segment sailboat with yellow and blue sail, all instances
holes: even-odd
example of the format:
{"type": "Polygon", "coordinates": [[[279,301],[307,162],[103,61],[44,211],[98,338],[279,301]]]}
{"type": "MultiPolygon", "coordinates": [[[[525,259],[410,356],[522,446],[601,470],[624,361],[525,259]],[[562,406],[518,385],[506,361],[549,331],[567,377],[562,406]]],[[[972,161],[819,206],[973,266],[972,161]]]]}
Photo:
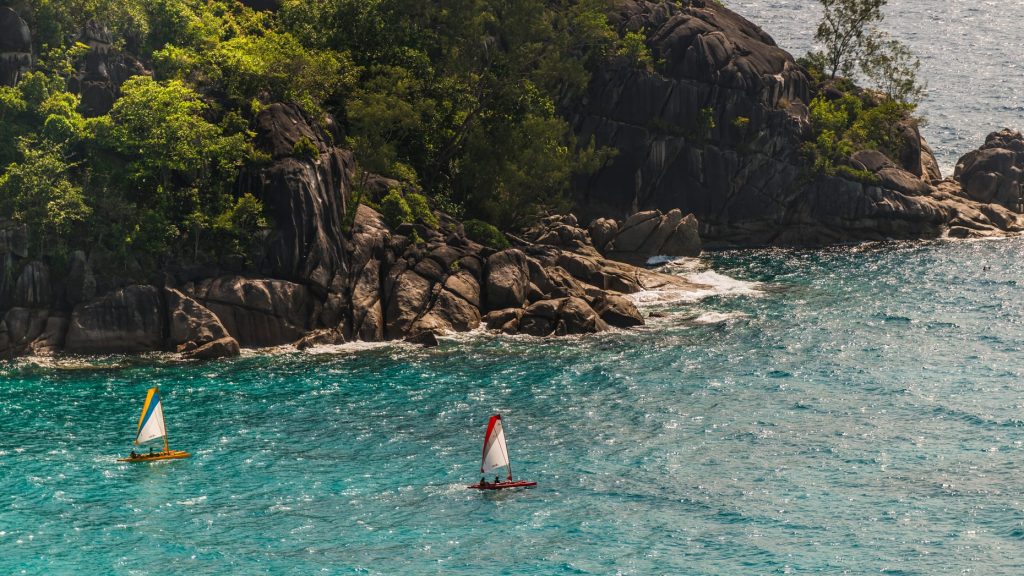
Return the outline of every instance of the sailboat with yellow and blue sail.
{"type": "Polygon", "coordinates": [[[138,425],[137,434],[134,444],[139,445],[163,438],[164,442],[164,451],[154,453],[151,447],[148,453],[137,453],[133,450],[128,458],[118,459],[122,462],[146,462],[187,458],[191,456],[188,452],[177,450],[170,450],[163,413],[161,400],[158,386],[148,390],[138,425]]]}

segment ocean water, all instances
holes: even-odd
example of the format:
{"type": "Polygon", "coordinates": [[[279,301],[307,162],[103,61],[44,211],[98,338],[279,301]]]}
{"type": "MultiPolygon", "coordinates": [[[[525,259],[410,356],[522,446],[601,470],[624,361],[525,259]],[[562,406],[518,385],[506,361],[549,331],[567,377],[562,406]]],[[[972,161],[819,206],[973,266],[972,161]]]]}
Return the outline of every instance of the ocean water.
{"type": "Polygon", "coordinates": [[[655,318],[643,329],[565,340],[466,335],[429,350],[396,345],[325,348],[309,353],[253,354],[227,362],[181,363],[162,356],[0,363],[0,574],[379,574],[640,575],[663,574],[1020,574],[1024,559],[1024,389],[1022,355],[1024,344],[1024,240],[871,245],[822,251],[773,250],[719,253],[667,268],[712,285],[703,295],[645,294],[639,300],[655,318]],[[134,466],[114,461],[128,452],[146,387],[160,384],[172,447],[194,452],[188,460],[134,466]],[[539,481],[537,489],[484,494],[464,488],[477,480],[484,424],[491,412],[503,413],[515,477],[539,481]]]}
{"type": "MultiPolygon", "coordinates": [[[[928,82],[928,95],[918,109],[928,121],[921,131],[934,150],[944,176],[951,176],[958,158],[984,143],[985,135],[1003,128],[1024,129],[1024,67],[1020,56],[1024,47],[1024,2],[1017,0],[889,0],[880,28],[907,44],[922,59],[920,77],[928,82]]],[[[724,0],[727,6],[761,26],[783,48],[798,56],[805,54],[814,44],[813,36],[822,10],[817,0],[724,0]]]]}

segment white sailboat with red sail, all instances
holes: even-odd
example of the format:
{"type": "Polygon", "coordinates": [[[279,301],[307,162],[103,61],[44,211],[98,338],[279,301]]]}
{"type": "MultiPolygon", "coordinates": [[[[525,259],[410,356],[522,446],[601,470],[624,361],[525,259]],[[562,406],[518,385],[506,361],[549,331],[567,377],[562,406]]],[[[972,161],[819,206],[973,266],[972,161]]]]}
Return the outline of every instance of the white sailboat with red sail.
{"type": "Polygon", "coordinates": [[[513,480],[512,471],[502,423],[501,414],[496,414],[490,418],[485,435],[483,449],[481,467],[481,473],[485,475],[479,483],[466,487],[471,489],[490,490],[497,490],[510,488],[531,487],[536,486],[537,482],[518,480],[513,480]],[[496,476],[494,482],[486,482],[486,475],[492,471],[506,466],[508,470],[507,478],[503,481],[496,476]]]}

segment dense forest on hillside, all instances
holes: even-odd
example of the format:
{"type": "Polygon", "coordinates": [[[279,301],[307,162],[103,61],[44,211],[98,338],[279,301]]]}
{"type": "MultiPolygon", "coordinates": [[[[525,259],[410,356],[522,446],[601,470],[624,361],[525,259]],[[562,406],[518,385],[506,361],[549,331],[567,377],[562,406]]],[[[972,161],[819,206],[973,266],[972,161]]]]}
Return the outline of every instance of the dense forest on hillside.
{"type": "MultiPolygon", "coordinates": [[[[354,151],[360,172],[386,175],[423,194],[432,207],[506,227],[524,224],[543,210],[565,206],[571,175],[590,170],[609,153],[575,141],[567,123],[556,111],[582,96],[594,64],[616,52],[643,62],[643,35],[618,36],[607,22],[607,0],[457,0],[440,4],[415,0],[286,0],[274,11],[260,11],[233,0],[5,0],[31,27],[35,62],[14,87],[0,87],[0,216],[30,225],[30,254],[58,265],[75,248],[101,249],[111,269],[142,275],[173,259],[198,261],[245,255],[267,222],[260,201],[238,185],[240,171],[269,161],[254,145],[253,121],[262,108],[279,101],[296,103],[343,146],[354,151]],[[125,74],[109,104],[83,102],[81,86],[92,41],[110,43],[105,62],[139,74],[125,74]]],[[[297,144],[294,155],[309,153],[297,144]]]]}

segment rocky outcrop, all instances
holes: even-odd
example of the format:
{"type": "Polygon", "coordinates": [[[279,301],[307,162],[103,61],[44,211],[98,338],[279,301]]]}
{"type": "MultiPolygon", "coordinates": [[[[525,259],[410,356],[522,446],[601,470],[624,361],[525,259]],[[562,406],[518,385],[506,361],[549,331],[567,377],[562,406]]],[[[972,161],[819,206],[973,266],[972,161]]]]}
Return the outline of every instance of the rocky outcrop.
{"type": "Polygon", "coordinates": [[[234,276],[225,276],[185,286],[184,292],[214,314],[229,334],[245,347],[263,347],[290,344],[298,340],[314,327],[314,319],[319,311],[319,302],[308,287],[283,280],[234,276]]]}
{"type": "Polygon", "coordinates": [[[221,351],[226,355],[237,356],[239,352],[239,345],[214,313],[177,289],[165,288],[164,293],[168,331],[166,346],[172,350],[187,352],[194,358],[208,358],[221,351]],[[214,346],[206,346],[218,341],[220,343],[214,346]]]}
{"type": "Polygon", "coordinates": [[[239,356],[240,352],[240,348],[238,343],[234,338],[228,337],[224,337],[204,344],[194,349],[187,350],[182,353],[182,357],[186,359],[205,360],[209,360],[239,356]]]}
{"type": "Polygon", "coordinates": [[[954,176],[962,185],[965,196],[978,202],[988,204],[997,204],[1011,210],[1021,211],[1022,207],[1021,187],[1024,180],[1024,138],[1019,132],[1006,130],[989,134],[982,146],[960,158],[956,166],[954,176]]]}
{"type": "Polygon", "coordinates": [[[639,69],[624,59],[613,59],[593,75],[586,105],[569,113],[580,141],[616,148],[618,155],[593,175],[577,183],[577,212],[586,221],[602,217],[624,218],[638,211],[656,209],[666,213],[676,208],[714,226],[741,221],[776,219],[783,211],[772,196],[775,190],[795,181],[799,173],[796,161],[801,134],[808,121],[807,102],[811,82],[789,54],[778,48],[770,37],[744,18],[714,3],[687,4],[630,0],[617,3],[611,21],[621,32],[645,30],[654,60],[660,62],[656,72],[639,69]]]}
{"type": "MultiPolygon", "coordinates": [[[[959,234],[966,229],[984,234],[1015,233],[1023,223],[1017,218],[988,217],[993,203],[1016,211],[1020,178],[1013,134],[998,135],[980,151],[966,156],[957,172],[962,193],[940,184],[938,165],[912,119],[897,125],[898,158],[886,158],[875,151],[855,154],[847,167],[870,172],[870,176],[817,176],[801,154],[801,144],[810,136],[807,104],[814,86],[803,70],[761,29],[718,3],[620,0],[610,19],[621,33],[644,30],[656,66],[644,69],[616,56],[594,73],[584,105],[563,111],[573,125],[580,141],[614,148],[618,154],[597,172],[575,183],[578,215],[595,222],[590,231],[598,247],[606,247],[617,232],[607,219],[637,218],[651,210],[692,214],[699,220],[701,237],[710,245],[823,244],[894,238],[925,238],[959,234]]],[[[626,239],[631,247],[653,230],[652,223],[639,221],[626,239]]]]}
{"type": "Polygon", "coordinates": [[[702,251],[697,219],[691,214],[684,217],[680,210],[674,209],[665,214],[655,210],[636,213],[627,218],[624,222],[611,224],[608,219],[595,220],[590,226],[592,238],[596,234],[601,240],[600,244],[595,240],[595,247],[604,254],[614,259],[630,262],[642,263],[654,256],[683,257],[698,257],[702,251]]]}
{"type": "Polygon", "coordinates": [[[0,86],[14,86],[17,82],[20,74],[28,70],[32,64],[32,41],[30,29],[27,24],[11,7],[0,7],[0,86]]]}
{"type": "Polygon", "coordinates": [[[312,331],[293,344],[299,350],[305,350],[316,346],[337,345],[344,344],[346,341],[342,330],[338,328],[333,328],[329,329],[320,329],[312,331]]]}
{"type": "Polygon", "coordinates": [[[104,296],[76,306],[71,317],[64,348],[68,353],[85,354],[129,353],[162,350],[164,341],[164,309],[159,289],[153,286],[136,285],[120,289],[104,296]]]}
{"type": "Polygon", "coordinates": [[[521,307],[526,301],[528,289],[530,284],[530,276],[527,258],[523,252],[517,249],[509,249],[493,255],[487,260],[486,273],[486,285],[487,307],[492,310],[521,307]]]}
{"type": "Polygon", "coordinates": [[[349,331],[353,338],[368,341],[378,341],[384,339],[384,325],[383,298],[381,292],[383,272],[387,265],[387,248],[390,244],[391,237],[390,232],[379,213],[365,206],[361,205],[357,207],[351,234],[351,273],[346,282],[351,296],[351,325],[349,331]]]}
{"type": "Polygon", "coordinates": [[[311,122],[297,106],[277,103],[262,111],[256,119],[256,145],[272,157],[270,166],[258,168],[243,176],[241,188],[254,194],[263,202],[275,225],[272,235],[264,243],[265,250],[260,268],[261,274],[307,284],[322,295],[332,291],[332,282],[349,274],[343,228],[346,212],[346,199],[350,194],[352,173],[354,165],[351,153],[329,144],[334,140],[317,123],[311,122]]]}
{"type": "MultiPolygon", "coordinates": [[[[86,116],[99,116],[109,112],[120,95],[121,87],[128,78],[138,75],[150,75],[149,70],[136,58],[114,46],[114,40],[109,29],[99,21],[89,21],[80,35],[79,41],[89,47],[83,63],[73,77],[69,79],[69,89],[81,95],[81,109],[86,116]]],[[[140,49],[141,38],[125,38],[128,50],[140,49]]]]}

